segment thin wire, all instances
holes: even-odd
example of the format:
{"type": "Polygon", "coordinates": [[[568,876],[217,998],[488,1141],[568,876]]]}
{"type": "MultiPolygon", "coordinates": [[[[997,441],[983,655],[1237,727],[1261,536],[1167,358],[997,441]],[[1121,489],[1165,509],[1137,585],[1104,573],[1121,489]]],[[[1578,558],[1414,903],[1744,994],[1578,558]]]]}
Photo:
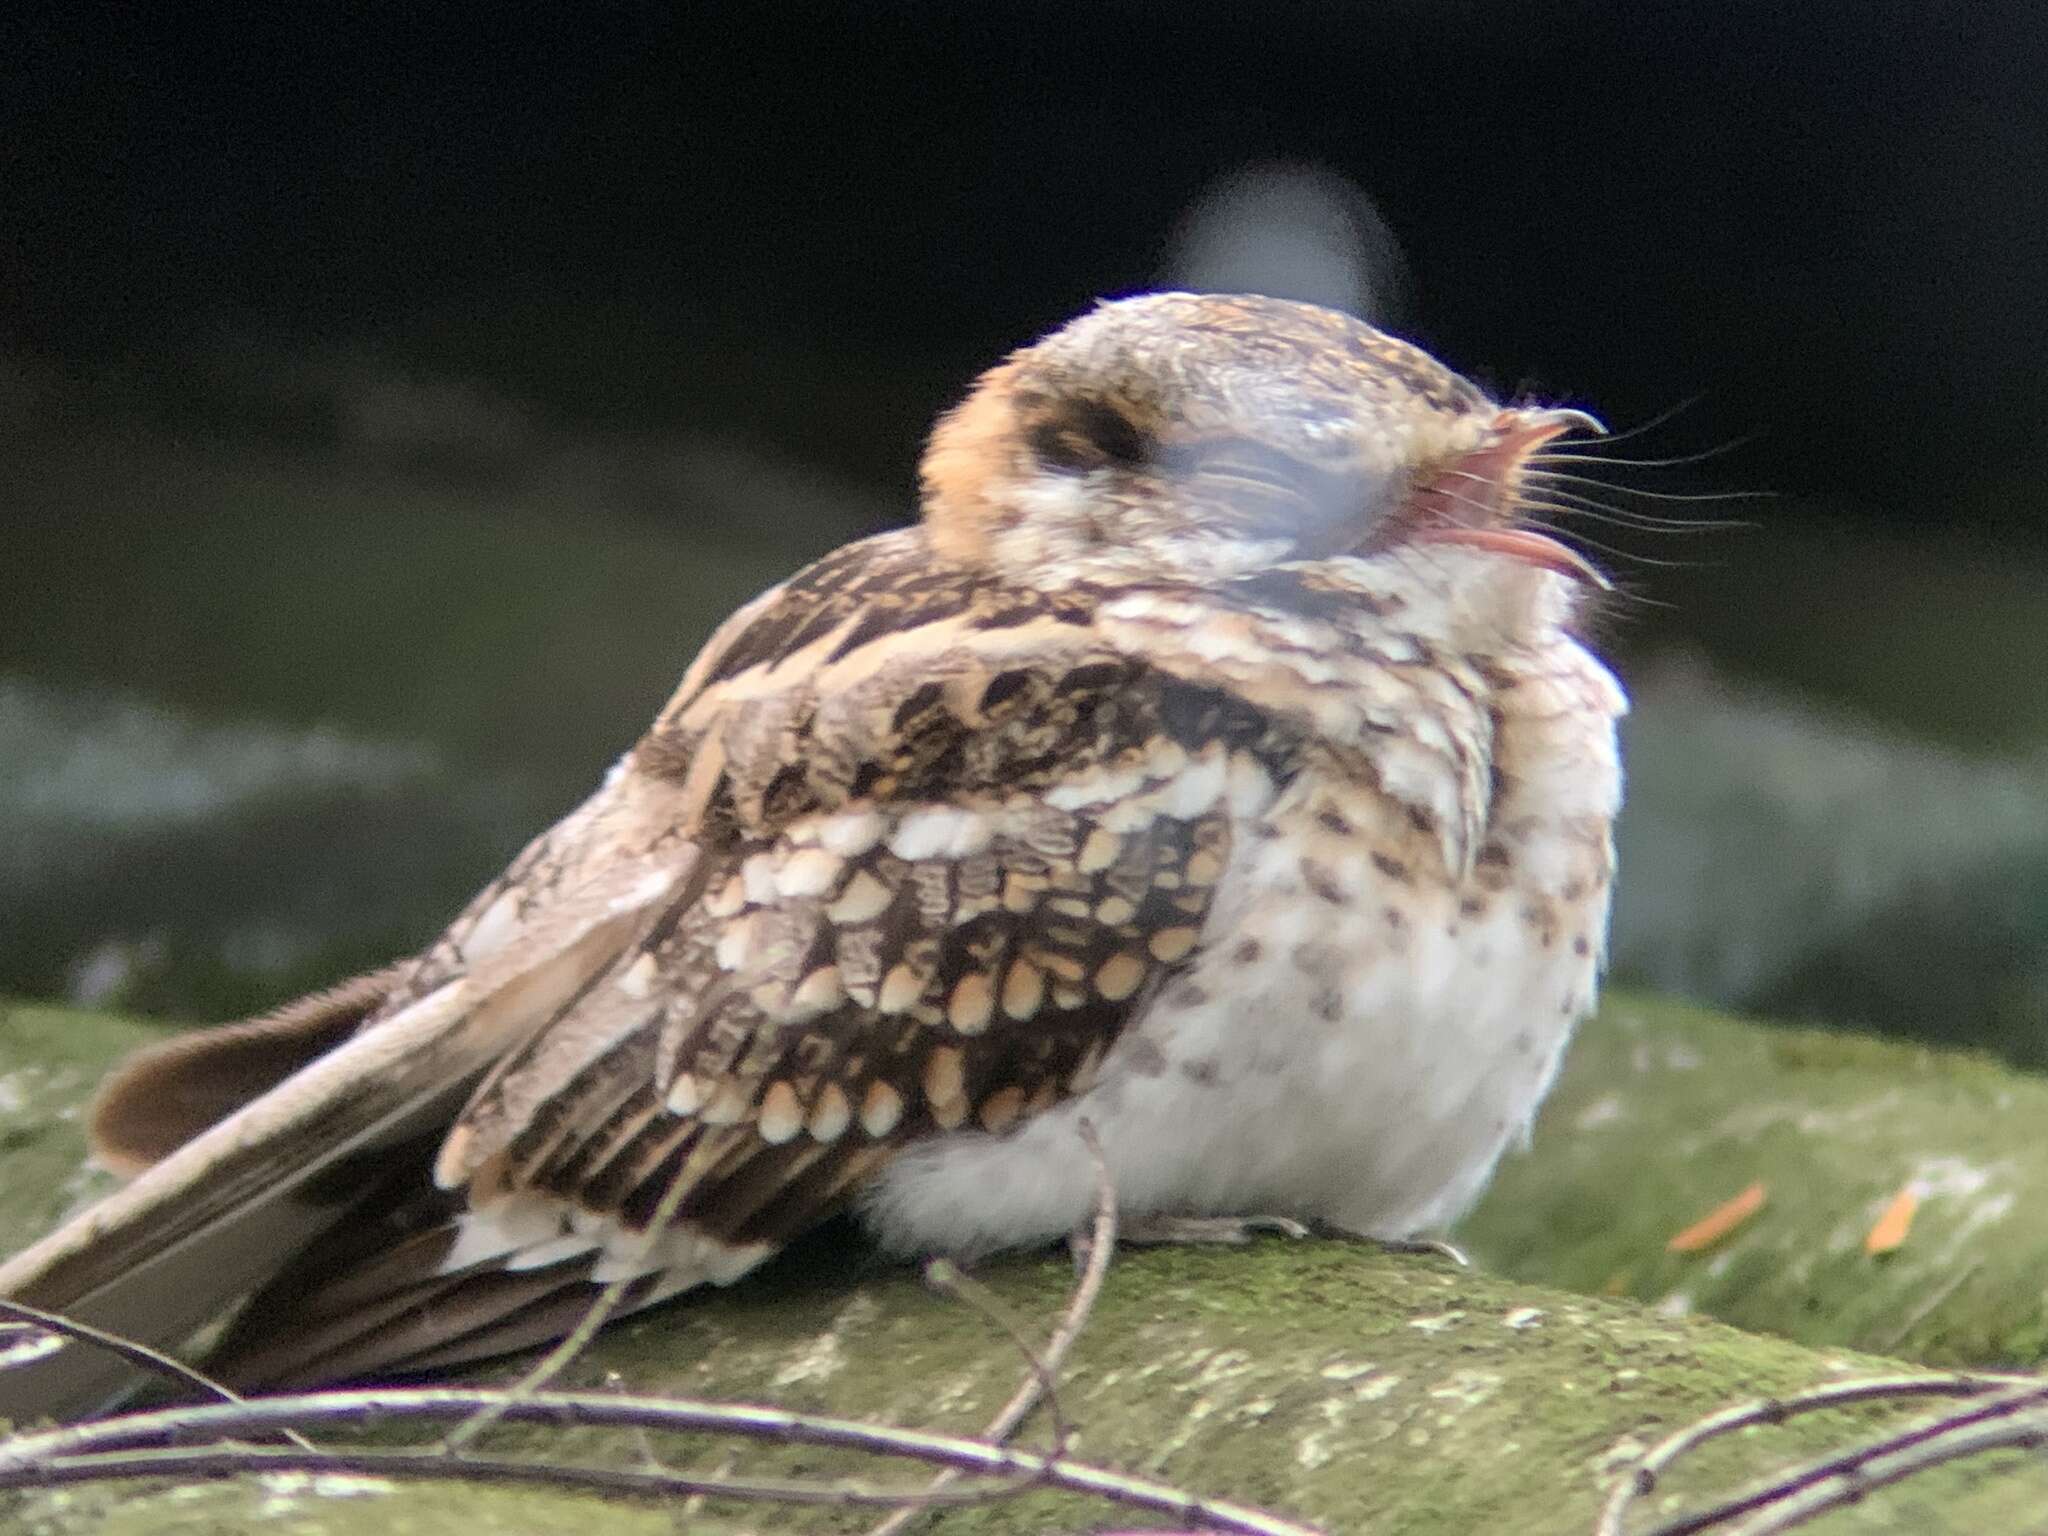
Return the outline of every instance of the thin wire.
{"type": "MultiPolygon", "coordinates": [[[[1096,1178],[1096,1205],[1089,1236],[1089,1249],[1066,1312],[1042,1354],[1036,1356],[1024,1345],[1026,1357],[1033,1367],[1015,1393],[985,1428],[983,1438],[997,1445],[1006,1444],[1043,1397],[1054,1419],[1056,1454],[1064,1455],[1069,1437],[1055,1395],[1055,1378],[1092,1312],[1106,1278],[1115,1243],[1118,1210],[1115,1186],[1093,1125],[1085,1116],[1079,1122],[1077,1130],[1093,1161],[1096,1178]]],[[[905,1505],[872,1529],[867,1536],[896,1536],[922,1511],[923,1505],[905,1505]]],[[[936,1493],[960,1475],[951,1468],[938,1473],[928,1490],[936,1493]]]]}
{"type": "Polygon", "coordinates": [[[373,1455],[383,1475],[443,1479],[515,1477],[526,1481],[597,1482],[639,1493],[705,1492],[712,1496],[794,1497],[810,1502],[903,1502],[918,1495],[902,1491],[848,1495],[817,1485],[770,1489],[709,1479],[583,1466],[490,1462],[427,1451],[336,1453],[330,1463],[295,1449],[242,1447],[148,1453],[147,1447],[202,1435],[228,1436],[287,1426],[469,1418],[493,1406],[511,1423],[635,1427],[690,1433],[716,1432],[900,1457],[1011,1479],[994,1497],[1039,1485],[1087,1494],[1212,1528],[1263,1536],[1315,1536],[1310,1526],[1100,1467],[969,1439],[752,1405],[551,1391],[516,1400],[504,1391],[468,1388],[346,1390],[251,1399],[239,1403],[154,1411],[0,1439],[0,1487],[33,1486],[92,1477],[148,1475],[203,1458],[208,1475],[261,1468],[331,1470],[373,1455]]]}
{"type": "MultiPolygon", "coordinates": [[[[642,1277],[628,1268],[600,1290],[576,1325],[508,1389],[502,1403],[487,1405],[449,1430],[437,1447],[443,1454],[457,1454],[503,1416],[509,1406],[525,1400],[546,1387],[583,1352],[642,1277]]],[[[639,1254],[649,1256],[667,1233],[690,1186],[680,1177],[668,1187],[639,1237],[639,1254]]]]}
{"type": "MultiPolygon", "coordinates": [[[[222,1402],[237,1404],[247,1401],[243,1395],[193,1367],[146,1344],[12,1299],[0,1299],[0,1318],[12,1318],[49,1333],[107,1351],[151,1373],[196,1389],[222,1402]]],[[[286,1440],[310,1453],[319,1454],[321,1449],[290,1428],[281,1431],[286,1440]]]]}

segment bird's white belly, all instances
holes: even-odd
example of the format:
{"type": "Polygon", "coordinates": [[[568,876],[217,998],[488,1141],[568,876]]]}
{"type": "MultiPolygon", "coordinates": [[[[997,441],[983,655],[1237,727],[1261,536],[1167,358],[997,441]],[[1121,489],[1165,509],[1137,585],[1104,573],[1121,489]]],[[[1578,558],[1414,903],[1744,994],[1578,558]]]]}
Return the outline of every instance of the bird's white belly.
{"type": "Polygon", "coordinates": [[[1365,828],[1340,839],[1310,828],[1311,798],[1292,793],[1273,809],[1265,832],[1250,827],[1221,889],[1197,965],[1167,986],[1109,1055],[1093,1088],[1002,1137],[960,1132],[908,1150],[872,1187],[864,1212],[885,1243],[901,1251],[970,1253],[1053,1238],[1083,1223],[1094,1203],[1095,1165],[1077,1130],[1084,1117],[1095,1128],[1125,1212],[1314,1217],[1360,1233],[1394,1238],[1449,1223],[1479,1194],[1506,1145],[1525,1129],[1552,1080],[1574,1024],[1592,1004],[1607,913],[1606,871],[1525,842],[1512,866],[1461,883],[1373,854],[1394,842],[1365,828]],[[1570,884],[1573,901],[1544,885],[1570,884]]]}

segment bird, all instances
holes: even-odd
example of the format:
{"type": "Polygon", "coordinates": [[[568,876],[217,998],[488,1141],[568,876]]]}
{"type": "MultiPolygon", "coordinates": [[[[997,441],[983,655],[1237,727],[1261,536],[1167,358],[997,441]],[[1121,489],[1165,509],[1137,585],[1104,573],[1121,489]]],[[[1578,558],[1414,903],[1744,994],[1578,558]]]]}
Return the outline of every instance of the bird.
{"type": "MultiPolygon", "coordinates": [[[[887,1254],[979,1258],[1083,1229],[1108,1178],[1131,1237],[1231,1241],[1264,1220],[1393,1241],[1440,1230],[1472,1202],[1533,1117],[1598,989],[1606,939],[1625,694],[1586,636],[1606,584],[1596,565],[1531,519],[1530,473],[1551,441],[1600,424],[1576,407],[1498,402],[1418,347],[1337,311],[1270,297],[1160,292],[1108,300],[990,368],[935,426],[920,464],[918,522],[843,546],[737,610],[713,635],[655,719],[583,804],[533,841],[420,954],[257,1019],[171,1039],[116,1067],[91,1110],[94,1151],[133,1180],[0,1267],[0,1296],[169,1349],[228,1316],[207,1368],[244,1389],[408,1377],[560,1339],[608,1286],[623,1312],[741,1277],[828,1216],[853,1212],[887,1254]]],[[[0,1352],[0,1417],[79,1412],[133,1386],[125,1360],[41,1335],[0,1352]]]]}

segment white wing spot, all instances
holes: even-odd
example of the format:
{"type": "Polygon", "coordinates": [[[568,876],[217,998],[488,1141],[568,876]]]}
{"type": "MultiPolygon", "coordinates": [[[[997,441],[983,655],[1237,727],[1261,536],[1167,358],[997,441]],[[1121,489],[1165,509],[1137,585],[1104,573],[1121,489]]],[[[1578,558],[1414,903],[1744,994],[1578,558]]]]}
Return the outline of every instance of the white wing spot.
{"type": "Polygon", "coordinates": [[[1224,758],[1218,753],[1213,753],[1179,773],[1165,789],[1159,808],[1166,815],[1181,819],[1192,819],[1210,810],[1224,792],[1227,772],[1224,758]]]}
{"type": "Polygon", "coordinates": [[[1226,792],[1230,809],[1236,818],[1248,820],[1261,816],[1271,807],[1278,794],[1270,776],[1258,761],[1247,754],[1235,754],[1229,760],[1226,792]]]}
{"type": "Polygon", "coordinates": [[[764,852],[751,855],[742,863],[741,876],[748,901],[755,905],[769,905],[776,899],[776,861],[773,854],[764,852]]]}
{"type": "Polygon", "coordinates": [[[804,849],[794,853],[785,859],[775,877],[776,891],[784,898],[814,897],[828,893],[843,868],[843,860],[834,853],[819,849],[804,849]]]}
{"type": "Polygon", "coordinates": [[[880,915],[889,905],[894,893],[871,873],[863,870],[855,874],[840,897],[825,910],[827,918],[837,924],[859,924],[880,915]]]}
{"type": "Polygon", "coordinates": [[[621,912],[644,906],[656,900],[668,891],[674,883],[674,873],[669,871],[656,871],[644,876],[625,892],[611,901],[608,906],[612,912],[621,912]]]}
{"type": "Polygon", "coordinates": [[[465,959],[473,963],[502,949],[520,930],[521,893],[516,887],[502,892],[478,918],[463,939],[462,946],[465,959]]]}
{"type": "Polygon", "coordinates": [[[826,818],[817,827],[817,838],[822,848],[845,859],[855,858],[870,851],[881,839],[887,828],[886,819],[878,813],[870,811],[844,813],[826,818]]]}
{"type": "Polygon", "coordinates": [[[983,851],[992,840],[993,830],[985,816],[951,807],[933,806],[912,811],[901,820],[888,843],[891,853],[909,862],[938,858],[961,858],[983,851]]]}
{"type": "Polygon", "coordinates": [[[694,1114],[701,1108],[704,1101],[703,1084],[693,1075],[687,1072],[679,1075],[671,1086],[666,1097],[666,1106],[670,1113],[679,1116],[688,1116],[694,1114]]]}
{"type": "Polygon", "coordinates": [[[658,970],[656,958],[651,952],[643,952],[619,975],[616,984],[620,991],[630,998],[641,999],[650,995],[658,970]]]}

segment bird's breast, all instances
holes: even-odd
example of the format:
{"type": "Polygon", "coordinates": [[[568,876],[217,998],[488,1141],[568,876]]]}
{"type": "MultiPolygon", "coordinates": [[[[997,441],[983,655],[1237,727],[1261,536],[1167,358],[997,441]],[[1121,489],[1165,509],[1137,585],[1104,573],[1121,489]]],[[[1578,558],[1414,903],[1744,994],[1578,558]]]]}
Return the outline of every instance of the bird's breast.
{"type": "Polygon", "coordinates": [[[1105,1066],[1099,1120],[1117,1125],[1140,1205],[1225,1212],[1270,1211],[1325,1219],[1352,1230],[1393,1237],[1448,1223],[1477,1194],[1506,1145],[1525,1129],[1553,1078],[1573,1026],[1593,1004],[1608,907],[1608,853],[1581,828],[1525,826],[1515,847],[1488,840],[1468,876],[1458,880],[1421,844],[1403,809],[1366,784],[1305,775],[1253,832],[1218,899],[1213,942],[1186,976],[1165,990],[1136,1033],[1105,1066]]]}
{"type": "Polygon", "coordinates": [[[1387,1237],[1447,1224],[1480,1192],[1506,1145],[1525,1132],[1553,1079],[1575,1024],[1593,1006],[1604,950],[1613,867],[1610,825],[1621,795],[1615,720],[1625,703],[1610,674],[1589,654],[1570,644],[1498,681],[1489,768],[1491,796],[1470,859],[1454,866],[1413,794],[1390,794],[1385,774],[1357,772],[1342,758],[1311,764],[1262,817],[1242,828],[1197,967],[1164,994],[1104,1083],[1137,1110],[1124,1124],[1156,1145],[1129,1160],[1162,1170],[1154,1201],[1229,1210],[1276,1209],[1387,1237]]]}

